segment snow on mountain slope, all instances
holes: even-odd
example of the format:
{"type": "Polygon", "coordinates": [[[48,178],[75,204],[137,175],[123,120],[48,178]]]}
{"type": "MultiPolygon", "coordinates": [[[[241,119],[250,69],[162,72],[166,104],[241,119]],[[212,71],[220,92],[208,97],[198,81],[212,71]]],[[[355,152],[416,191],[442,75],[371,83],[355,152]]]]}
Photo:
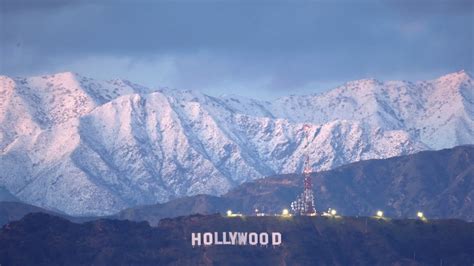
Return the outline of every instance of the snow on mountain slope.
{"type": "Polygon", "coordinates": [[[474,139],[474,81],[464,70],[456,73],[449,74],[434,80],[414,83],[403,81],[395,81],[383,82],[372,79],[361,80],[349,82],[337,88],[321,94],[309,96],[292,96],[281,98],[267,107],[275,117],[282,117],[295,121],[310,121],[314,123],[324,123],[338,119],[343,119],[360,121],[372,128],[395,129],[403,129],[433,149],[449,148],[453,146],[472,143],[474,139]]]}
{"type": "Polygon", "coordinates": [[[161,202],[177,197],[201,193],[220,194],[245,181],[279,173],[289,173],[301,170],[303,155],[308,151],[315,170],[325,170],[350,162],[373,158],[385,158],[440,146],[472,143],[473,129],[472,121],[473,113],[472,79],[465,73],[461,72],[445,76],[434,81],[415,83],[368,80],[356,81],[319,95],[285,97],[273,102],[267,102],[235,96],[212,97],[195,91],[153,90],[122,80],[101,82],[71,73],[63,73],[50,76],[27,78],[0,77],[0,186],[4,186],[22,201],[76,215],[96,214],[110,214],[126,207],[161,202]],[[304,124],[309,124],[310,142],[306,143],[303,131],[304,124]]]}

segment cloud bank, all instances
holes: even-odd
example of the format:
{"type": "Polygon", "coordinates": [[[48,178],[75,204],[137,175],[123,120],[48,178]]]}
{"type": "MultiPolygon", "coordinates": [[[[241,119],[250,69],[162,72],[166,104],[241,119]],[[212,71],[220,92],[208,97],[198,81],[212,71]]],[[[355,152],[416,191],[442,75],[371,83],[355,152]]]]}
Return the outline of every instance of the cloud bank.
{"type": "Polygon", "coordinates": [[[264,98],[269,98],[292,93],[316,92],[347,80],[369,77],[384,79],[427,79],[462,69],[473,72],[474,5],[472,1],[421,1],[184,1],[61,1],[1,0],[0,38],[0,73],[10,75],[29,75],[68,71],[72,71],[98,78],[126,78],[148,86],[203,90],[211,94],[232,93],[264,98]]]}

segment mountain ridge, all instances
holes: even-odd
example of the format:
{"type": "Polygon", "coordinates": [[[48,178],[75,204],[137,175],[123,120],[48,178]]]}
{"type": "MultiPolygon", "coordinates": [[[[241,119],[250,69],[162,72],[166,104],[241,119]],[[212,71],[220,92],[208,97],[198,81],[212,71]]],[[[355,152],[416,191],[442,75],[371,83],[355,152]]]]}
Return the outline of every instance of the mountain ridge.
{"type": "Polygon", "coordinates": [[[465,74],[452,74],[433,81],[416,84],[407,82],[380,83],[359,81],[340,86],[368,93],[343,95],[336,88],[317,97],[301,96],[282,98],[272,102],[230,97],[213,97],[198,92],[163,89],[154,90],[124,80],[98,81],[72,73],[67,72],[58,75],[14,79],[0,76],[0,168],[7,170],[0,174],[0,183],[22,201],[60,210],[73,215],[98,215],[111,214],[121,209],[142,204],[162,202],[185,195],[208,193],[219,195],[243,182],[281,173],[301,172],[303,154],[309,154],[314,170],[326,170],[351,162],[374,158],[384,158],[413,153],[418,151],[470,142],[474,137],[472,109],[472,78],[465,74]],[[417,88],[423,88],[436,93],[429,97],[417,93],[417,88]],[[309,128],[310,142],[305,142],[304,127],[309,128]],[[439,107],[435,112],[429,106],[439,107]]]}
{"type": "MultiPolygon", "coordinates": [[[[474,221],[474,144],[437,151],[424,151],[411,155],[382,159],[374,159],[356,162],[333,169],[312,174],[316,207],[317,211],[321,213],[330,208],[336,209],[342,216],[373,216],[378,209],[382,209],[387,217],[396,218],[415,218],[418,211],[423,211],[428,219],[434,218],[438,219],[455,218],[474,221]]],[[[280,213],[283,208],[290,208],[290,204],[303,189],[303,176],[294,174],[269,177],[244,183],[221,196],[199,195],[172,200],[162,204],[139,206],[124,210],[111,217],[136,221],[147,221],[152,225],[158,224],[160,219],[193,214],[225,213],[228,209],[248,215],[255,215],[254,210],[269,214],[280,213]]]]}
{"type": "MultiPolygon", "coordinates": [[[[315,185],[316,207],[319,213],[331,208],[336,209],[341,216],[372,216],[378,208],[384,210],[386,217],[398,219],[416,218],[416,211],[422,211],[428,219],[448,219],[453,218],[473,221],[474,206],[472,202],[474,187],[474,144],[437,151],[423,151],[416,154],[385,159],[378,159],[356,162],[312,175],[315,185]],[[401,198],[398,191],[404,191],[401,198]],[[403,171],[399,171],[401,164],[403,171]]],[[[0,225],[20,219],[28,213],[42,212],[62,217],[74,222],[82,222],[100,219],[113,219],[128,220],[140,222],[146,221],[154,227],[163,219],[198,214],[207,215],[217,213],[225,214],[228,209],[247,215],[254,215],[255,208],[268,215],[281,212],[282,208],[289,208],[289,204],[302,190],[302,175],[280,175],[244,183],[221,196],[199,195],[174,199],[162,204],[139,206],[123,210],[111,216],[93,217],[73,217],[60,212],[43,209],[20,202],[0,202],[0,225]]]]}

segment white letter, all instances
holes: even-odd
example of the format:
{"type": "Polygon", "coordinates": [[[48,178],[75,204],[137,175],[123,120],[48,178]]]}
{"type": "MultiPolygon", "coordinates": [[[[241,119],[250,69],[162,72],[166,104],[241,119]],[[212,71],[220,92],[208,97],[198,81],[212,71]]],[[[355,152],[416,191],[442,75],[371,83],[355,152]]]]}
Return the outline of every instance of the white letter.
{"type": "Polygon", "coordinates": [[[249,233],[249,244],[252,245],[256,245],[258,242],[258,237],[257,233],[251,232],[253,233],[249,233]]]}
{"type": "Polygon", "coordinates": [[[260,245],[267,245],[269,241],[268,233],[262,232],[261,234],[260,232],[259,239],[260,245]]]}
{"type": "Polygon", "coordinates": [[[222,241],[219,241],[218,238],[218,232],[214,232],[214,244],[217,245],[222,245],[222,241]]]}
{"type": "Polygon", "coordinates": [[[192,233],[192,246],[198,245],[199,247],[201,244],[201,233],[192,233]]]}
{"type": "Polygon", "coordinates": [[[227,240],[227,236],[228,232],[223,232],[223,243],[224,245],[228,245],[232,243],[231,242],[227,240]]]}
{"type": "Polygon", "coordinates": [[[272,245],[280,245],[281,243],[281,233],[277,232],[273,232],[275,233],[272,233],[272,245]]]}
{"type": "Polygon", "coordinates": [[[212,234],[210,233],[204,233],[203,235],[204,241],[203,239],[204,245],[212,245],[213,241],[212,234]]]}
{"type": "Polygon", "coordinates": [[[247,241],[247,234],[246,232],[244,233],[238,233],[238,238],[239,236],[238,243],[240,245],[246,245],[247,241]]]}
{"type": "Polygon", "coordinates": [[[230,237],[230,240],[232,245],[235,245],[236,243],[237,236],[237,232],[231,232],[229,233],[230,237]]]}

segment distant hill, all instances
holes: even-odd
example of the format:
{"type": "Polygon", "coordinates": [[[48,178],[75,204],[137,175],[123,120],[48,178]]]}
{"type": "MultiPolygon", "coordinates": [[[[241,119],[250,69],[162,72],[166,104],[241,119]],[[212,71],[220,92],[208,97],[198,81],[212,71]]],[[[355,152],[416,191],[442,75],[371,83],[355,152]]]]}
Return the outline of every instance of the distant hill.
{"type": "Polygon", "coordinates": [[[76,224],[61,218],[45,214],[29,214],[21,220],[4,226],[0,232],[0,264],[5,265],[472,265],[474,261],[474,224],[458,220],[440,220],[423,222],[418,220],[387,220],[371,218],[281,217],[261,217],[229,218],[218,215],[182,217],[162,220],[157,227],[151,227],[146,223],[111,220],[99,220],[80,224],[76,224]],[[191,247],[191,232],[280,232],[282,236],[282,244],[276,247],[248,246],[225,246],[191,247]]]}
{"type": "MultiPolygon", "coordinates": [[[[415,216],[417,211],[422,211],[430,218],[456,218],[474,221],[474,145],[469,145],[437,151],[426,151],[411,155],[379,160],[372,160],[357,162],[328,171],[313,174],[314,189],[317,209],[321,211],[331,207],[338,210],[341,214],[351,216],[372,216],[377,209],[383,209],[387,216],[399,218],[415,216]]],[[[155,225],[162,218],[198,213],[207,214],[218,212],[224,213],[228,208],[236,212],[253,213],[256,208],[263,212],[278,213],[284,208],[288,208],[290,203],[302,190],[302,175],[281,175],[244,183],[221,197],[202,195],[182,198],[162,204],[151,205],[127,209],[119,213],[116,218],[140,221],[145,220],[155,225]]]]}
{"type": "Polygon", "coordinates": [[[53,213],[49,211],[35,206],[34,206],[18,202],[0,202],[0,225],[3,225],[9,223],[9,222],[19,220],[29,213],[41,212],[46,213],[53,213]]]}
{"type": "Polygon", "coordinates": [[[19,200],[12,194],[11,194],[9,190],[2,186],[0,186],[0,202],[6,202],[4,201],[11,202],[18,202],[19,200]]]}
{"type": "Polygon", "coordinates": [[[64,218],[74,222],[81,222],[93,220],[99,218],[93,217],[75,217],[64,214],[59,212],[55,212],[31,205],[20,202],[0,202],[0,227],[11,222],[19,220],[28,214],[33,213],[43,213],[52,215],[64,218]]]}

